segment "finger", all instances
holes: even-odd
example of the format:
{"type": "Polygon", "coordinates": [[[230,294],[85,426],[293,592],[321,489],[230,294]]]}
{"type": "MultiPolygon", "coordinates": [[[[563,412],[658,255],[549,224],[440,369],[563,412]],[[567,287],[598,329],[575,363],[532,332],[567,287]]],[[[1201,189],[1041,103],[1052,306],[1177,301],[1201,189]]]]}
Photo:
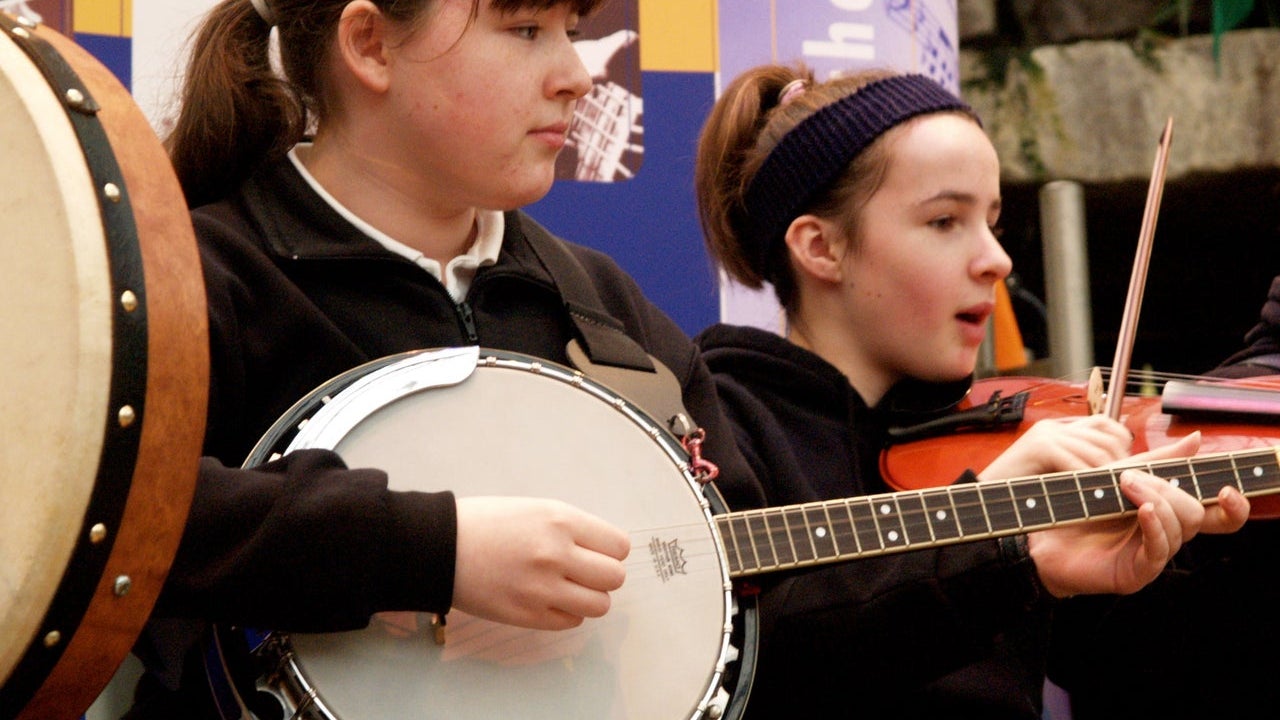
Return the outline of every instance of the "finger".
{"type": "MultiPolygon", "coordinates": [[[[1171,550],[1170,554],[1177,551],[1186,536],[1194,535],[1203,515],[1203,508],[1192,498],[1154,475],[1129,468],[1121,474],[1121,486],[1127,497],[1139,506],[1140,518],[1143,514],[1143,507],[1150,508],[1146,511],[1159,523],[1159,532],[1165,543],[1171,550]],[[1184,532],[1189,525],[1193,527],[1190,533],[1184,532]]],[[[1144,529],[1144,543],[1148,539],[1144,529]]]]}
{"type": "Polygon", "coordinates": [[[542,630],[566,630],[578,627],[584,622],[584,616],[555,608],[548,608],[534,619],[524,624],[524,626],[542,630]]]}
{"type": "Polygon", "coordinates": [[[627,533],[598,517],[579,510],[581,516],[574,526],[573,539],[577,545],[622,561],[630,554],[631,542],[627,533]]]}
{"type": "Polygon", "coordinates": [[[625,566],[620,560],[582,547],[575,547],[571,553],[569,566],[566,571],[566,577],[573,582],[595,591],[606,592],[616,590],[623,585],[626,575],[625,566]]]}
{"type": "Polygon", "coordinates": [[[1221,489],[1218,494],[1220,508],[1241,526],[1248,520],[1251,510],[1251,501],[1235,487],[1228,486],[1221,489]]]}
{"type": "Polygon", "coordinates": [[[611,606],[611,599],[608,593],[590,589],[580,584],[566,580],[557,590],[555,604],[551,610],[580,619],[588,617],[595,618],[605,615],[611,606]]]}
{"type": "Polygon", "coordinates": [[[1104,416],[1090,416],[1085,418],[1073,428],[1074,437],[1070,437],[1072,452],[1084,463],[1083,467],[1097,467],[1128,456],[1133,436],[1123,425],[1104,416]]]}
{"type": "Polygon", "coordinates": [[[1247,522],[1251,507],[1249,500],[1234,487],[1228,486],[1220,490],[1217,497],[1218,504],[1206,507],[1204,520],[1199,532],[1214,534],[1232,533],[1238,530],[1247,522]]]}
{"type": "Polygon", "coordinates": [[[1092,431],[1106,438],[1106,442],[1113,447],[1123,448],[1126,453],[1133,439],[1133,433],[1123,424],[1105,415],[1090,415],[1085,417],[1085,424],[1092,431]]]}
{"type": "Polygon", "coordinates": [[[1135,556],[1134,574],[1140,585],[1127,590],[1135,591],[1148,583],[1158,575],[1160,571],[1173,555],[1175,550],[1166,531],[1167,525],[1160,519],[1156,503],[1149,502],[1140,506],[1137,515],[1139,528],[1142,536],[1141,546],[1135,556]]]}
{"type": "Polygon", "coordinates": [[[1069,433],[1060,433],[1056,436],[1043,438],[1040,450],[1036,451],[1041,457],[1039,465],[1049,471],[1080,471],[1101,466],[1113,461],[1122,455],[1115,455],[1115,449],[1106,447],[1107,439],[1102,434],[1078,430],[1069,433]]]}
{"type": "Polygon", "coordinates": [[[1195,431],[1179,439],[1176,442],[1133,455],[1130,460],[1145,463],[1160,460],[1190,457],[1199,451],[1202,439],[1200,431],[1195,431]]]}

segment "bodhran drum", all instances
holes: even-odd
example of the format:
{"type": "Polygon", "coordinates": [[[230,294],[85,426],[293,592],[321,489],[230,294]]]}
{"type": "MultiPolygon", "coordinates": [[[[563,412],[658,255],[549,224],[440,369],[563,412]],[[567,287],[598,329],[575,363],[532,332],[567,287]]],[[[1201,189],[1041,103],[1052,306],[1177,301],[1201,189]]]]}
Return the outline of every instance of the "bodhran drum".
{"type": "Polygon", "coordinates": [[[0,210],[5,222],[0,245],[0,407],[0,666],[0,718],[76,718],[90,706],[127,655],[154,604],[177,547],[190,504],[203,434],[208,380],[206,313],[198,255],[184,199],[161,143],[123,86],[85,50],[53,31],[0,12],[0,157],[4,157],[0,210]]]}

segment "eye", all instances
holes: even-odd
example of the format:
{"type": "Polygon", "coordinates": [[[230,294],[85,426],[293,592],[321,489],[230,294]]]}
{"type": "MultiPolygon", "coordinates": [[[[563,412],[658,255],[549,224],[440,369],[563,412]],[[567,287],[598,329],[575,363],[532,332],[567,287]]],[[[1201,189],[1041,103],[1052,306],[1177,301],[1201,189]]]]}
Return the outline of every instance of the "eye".
{"type": "Polygon", "coordinates": [[[935,229],[944,231],[954,227],[957,222],[956,216],[948,215],[944,215],[929,220],[928,225],[935,229]]]}
{"type": "Polygon", "coordinates": [[[1005,231],[1005,229],[1000,224],[996,223],[988,226],[991,233],[997,240],[1001,239],[1005,231]]]}
{"type": "Polygon", "coordinates": [[[526,25],[512,28],[512,32],[517,35],[517,36],[527,40],[536,40],[541,30],[540,26],[534,25],[526,25]]]}

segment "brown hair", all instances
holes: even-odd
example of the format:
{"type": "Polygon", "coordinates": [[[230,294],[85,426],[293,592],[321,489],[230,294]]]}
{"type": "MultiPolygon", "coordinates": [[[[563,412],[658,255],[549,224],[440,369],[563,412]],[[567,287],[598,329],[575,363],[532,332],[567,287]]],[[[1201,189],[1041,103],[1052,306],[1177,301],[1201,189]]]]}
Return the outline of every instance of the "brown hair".
{"type": "MultiPolygon", "coordinates": [[[[281,62],[284,78],[273,71],[268,54],[270,28],[248,0],[223,0],[208,13],[195,35],[180,97],[180,113],[165,142],[189,206],[193,207],[225,197],[262,164],[279,158],[303,138],[312,122],[322,121],[332,100],[323,75],[338,22],[349,0],[265,0],[278,29],[281,62]]],[[[478,15],[481,2],[489,2],[499,12],[511,12],[524,8],[549,8],[566,3],[582,16],[590,13],[607,0],[472,0],[472,19],[478,15]]],[[[387,18],[412,28],[435,0],[371,0],[387,18]]]]}
{"type": "MultiPolygon", "coordinates": [[[[695,168],[695,188],[707,249],[729,276],[745,286],[758,289],[766,282],[772,284],[781,306],[793,310],[797,285],[784,243],[774,242],[762,253],[750,251],[746,245],[748,221],[744,198],[753,178],[785,134],[819,110],[879,80],[899,74],[888,70],[870,70],[817,83],[807,66],[762,65],[740,75],[727,87],[713,108],[701,134],[695,168]],[[790,93],[788,101],[779,105],[780,93],[794,81],[804,81],[804,92],[790,93]]],[[[820,191],[800,214],[809,213],[835,220],[851,243],[856,236],[858,211],[879,187],[889,158],[883,136],[854,157],[835,181],[820,191]]]]}

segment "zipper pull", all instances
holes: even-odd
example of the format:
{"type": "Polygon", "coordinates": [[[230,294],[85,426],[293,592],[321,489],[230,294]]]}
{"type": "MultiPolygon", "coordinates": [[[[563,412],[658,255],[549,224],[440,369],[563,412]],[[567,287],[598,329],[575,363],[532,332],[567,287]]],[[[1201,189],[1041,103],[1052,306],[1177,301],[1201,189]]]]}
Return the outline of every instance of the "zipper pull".
{"type": "Polygon", "coordinates": [[[469,343],[473,344],[478,342],[478,333],[475,324],[473,311],[465,301],[456,304],[456,309],[463,329],[467,337],[469,343]]]}

